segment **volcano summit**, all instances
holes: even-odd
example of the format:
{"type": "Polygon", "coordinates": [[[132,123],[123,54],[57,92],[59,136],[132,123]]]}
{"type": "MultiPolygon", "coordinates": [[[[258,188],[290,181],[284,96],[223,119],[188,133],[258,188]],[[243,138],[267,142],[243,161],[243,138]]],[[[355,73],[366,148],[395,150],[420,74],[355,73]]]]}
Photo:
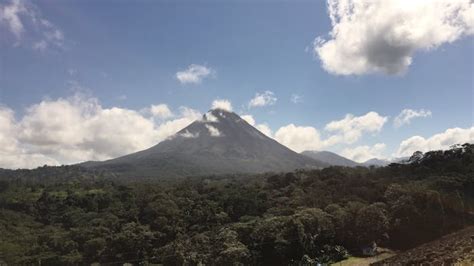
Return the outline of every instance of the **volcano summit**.
{"type": "Polygon", "coordinates": [[[109,170],[121,176],[169,178],[204,175],[274,172],[289,171],[302,168],[317,168],[326,166],[326,164],[297,153],[289,149],[256,129],[235,113],[219,109],[214,109],[204,114],[201,119],[197,120],[167,139],[148,149],[117,158],[101,162],[88,162],[81,164],[88,168],[109,170]]]}

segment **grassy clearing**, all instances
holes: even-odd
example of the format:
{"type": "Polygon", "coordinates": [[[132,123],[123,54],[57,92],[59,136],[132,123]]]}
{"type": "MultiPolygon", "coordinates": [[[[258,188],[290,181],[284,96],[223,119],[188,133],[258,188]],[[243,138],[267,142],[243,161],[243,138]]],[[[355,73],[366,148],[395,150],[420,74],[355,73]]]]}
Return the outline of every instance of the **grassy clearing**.
{"type": "Polygon", "coordinates": [[[371,257],[349,257],[349,258],[339,262],[330,265],[339,266],[367,266],[371,264],[372,263],[386,259],[395,255],[397,254],[393,251],[387,249],[383,249],[379,255],[371,257]]]}

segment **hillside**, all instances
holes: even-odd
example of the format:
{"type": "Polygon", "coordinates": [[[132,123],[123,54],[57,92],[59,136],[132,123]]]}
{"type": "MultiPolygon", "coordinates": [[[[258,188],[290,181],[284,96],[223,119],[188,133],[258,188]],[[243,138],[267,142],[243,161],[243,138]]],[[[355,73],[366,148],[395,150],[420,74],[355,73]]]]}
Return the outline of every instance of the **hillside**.
{"type": "Polygon", "coordinates": [[[369,167],[372,166],[380,167],[382,166],[386,166],[391,163],[389,162],[391,161],[375,158],[373,158],[361,163],[361,165],[369,167]]]}
{"type": "Polygon", "coordinates": [[[81,165],[94,169],[105,169],[116,173],[122,176],[137,177],[158,177],[169,178],[204,175],[211,175],[245,173],[255,173],[289,171],[305,168],[316,168],[326,166],[326,164],[296,153],[260,132],[234,113],[218,109],[211,111],[204,115],[202,119],[196,121],[167,139],[148,149],[118,158],[102,162],[88,162],[81,165]]]}
{"type": "Polygon", "coordinates": [[[356,162],[339,155],[335,153],[327,151],[303,151],[301,154],[325,163],[332,166],[341,166],[352,167],[359,166],[360,164],[356,162]]]}
{"type": "Polygon", "coordinates": [[[436,240],[426,243],[415,248],[408,250],[390,258],[371,264],[375,266],[390,265],[416,265],[421,263],[431,265],[451,265],[455,264],[464,265],[474,265],[474,226],[469,227],[451,234],[446,235],[436,240]]]}

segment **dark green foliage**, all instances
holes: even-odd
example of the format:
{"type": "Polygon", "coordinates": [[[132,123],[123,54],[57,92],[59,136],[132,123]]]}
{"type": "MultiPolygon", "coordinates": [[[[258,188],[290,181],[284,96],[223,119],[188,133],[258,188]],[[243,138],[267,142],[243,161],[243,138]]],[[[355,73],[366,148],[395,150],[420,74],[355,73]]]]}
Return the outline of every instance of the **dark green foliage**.
{"type": "Polygon", "coordinates": [[[357,233],[356,236],[358,243],[362,245],[369,245],[373,241],[378,241],[382,240],[383,236],[387,231],[389,226],[385,208],[383,203],[381,204],[376,203],[368,206],[365,206],[358,211],[356,217],[354,226],[357,233]]]}
{"type": "Polygon", "coordinates": [[[141,262],[160,263],[167,265],[195,265],[202,263],[209,265],[311,265],[338,261],[372,243],[399,249],[407,249],[473,223],[474,189],[473,145],[463,145],[444,152],[434,152],[413,156],[410,164],[395,164],[381,168],[356,168],[334,167],[318,170],[251,176],[192,178],[171,183],[116,182],[101,173],[86,171],[76,167],[44,167],[34,170],[0,171],[0,259],[10,264],[53,265],[81,265],[96,262],[116,264],[126,262],[137,263],[141,262]]]}

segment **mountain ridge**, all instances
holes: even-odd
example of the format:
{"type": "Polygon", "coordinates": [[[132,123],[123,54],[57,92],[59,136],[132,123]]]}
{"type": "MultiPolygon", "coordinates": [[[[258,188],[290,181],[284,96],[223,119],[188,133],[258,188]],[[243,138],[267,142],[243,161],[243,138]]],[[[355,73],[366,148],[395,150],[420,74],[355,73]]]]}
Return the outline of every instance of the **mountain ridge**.
{"type": "Polygon", "coordinates": [[[326,163],[329,165],[335,166],[339,166],[354,167],[362,165],[358,163],[342,156],[333,152],[327,151],[312,151],[309,150],[301,152],[301,154],[322,162],[326,163]]]}
{"type": "Polygon", "coordinates": [[[172,136],[154,146],[144,150],[113,159],[101,162],[87,162],[80,164],[86,168],[103,169],[112,171],[120,175],[127,175],[133,177],[183,177],[199,175],[210,175],[248,173],[278,172],[306,168],[321,168],[329,165],[299,154],[293,151],[267,136],[249,124],[237,114],[220,109],[213,109],[208,112],[200,119],[195,121],[172,136]]]}

